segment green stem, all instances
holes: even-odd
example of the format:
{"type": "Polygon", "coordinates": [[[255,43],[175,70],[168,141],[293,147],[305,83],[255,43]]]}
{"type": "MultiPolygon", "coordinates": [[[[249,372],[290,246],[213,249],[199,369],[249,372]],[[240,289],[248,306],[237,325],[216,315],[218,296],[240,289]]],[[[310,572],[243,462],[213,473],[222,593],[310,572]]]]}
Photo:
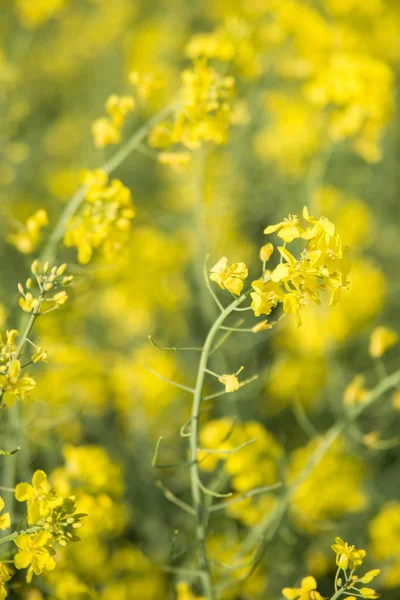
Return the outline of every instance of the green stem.
{"type": "MultiPolygon", "coordinates": [[[[365,401],[357,405],[339,421],[332,426],[320,440],[315,451],[309,460],[304,469],[297,478],[287,489],[284,495],[280,497],[274,510],[270,513],[254,528],[250,532],[242,544],[241,549],[236,558],[239,559],[253,549],[260,539],[264,539],[266,543],[272,539],[289,506],[295,492],[298,488],[308,477],[335,441],[345,429],[350,424],[385,393],[391,389],[396,388],[400,383],[400,369],[378,383],[370,392],[365,401]]],[[[224,582],[220,585],[220,589],[225,589],[237,583],[229,579],[224,582]]],[[[340,596],[343,590],[339,590],[330,600],[337,600],[340,596]]],[[[243,576],[243,581],[250,575],[243,576]]]]}
{"type": "Polygon", "coordinates": [[[199,467],[197,457],[199,445],[199,426],[200,410],[204,380],[210,353],[215,337],[226,318],[244,301],[247,296],[243,294],[222,311],[214,323],[209,332],[206,338],[200,358],[197,377],[193,399],[191,415],[190,458],[191,464],[190,471],[191,487],[193,507],[196,513],[196,538],[198,547],[199,565],[202,574],[203,590],[207,600],[214,600],[214,594],[210,572],[209,562],[206,549],[206,533],[204,523],[205,516],[204,505],[204,498],[202,490],[199,472],[199,467]]]}

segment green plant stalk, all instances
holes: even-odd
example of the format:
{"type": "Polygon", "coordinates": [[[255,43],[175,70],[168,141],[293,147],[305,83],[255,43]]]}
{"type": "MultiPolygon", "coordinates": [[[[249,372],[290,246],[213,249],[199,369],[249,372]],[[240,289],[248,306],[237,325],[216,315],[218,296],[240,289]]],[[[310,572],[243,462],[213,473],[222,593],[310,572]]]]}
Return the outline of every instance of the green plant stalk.
{"type": "MultiPolygon", "coordinates": [[[[16,439],[20,433],[20,407],[17,402],[8,410],[7,417],[8,421],[7,442],[10,446],[21,441],[16,439]]],[[[41,304],[44,300],[44,296],[42,293],[38,299],[38,303],[30,316],[27,324],[20,340],[13,358],[12,363],[20,358],[25,346],[27,340],[38,316],[41,304]]],[[[9,456],[4,466],[4,486],[8,488],[14,488],[17,474],[17,462],[19,459],[18,455],[9,456]]],[[[7,504],[7,509],[10,514],[11,522],[13,518],[14,506],[14,495],[11,495],[7,504]]],[[[5,405],[2,401],[3,391],[0,391],[0,408],[5,405]]]]}
{"type": "MultiPolygon", "coordinates": [[[[303,470],[294,482],[289,486],[284,494],[280,497],[274,510],[270,513],[254,528],[249,533],[243,543],[240,551],[235,558],[238,560],[249,552],[262,540],[269,542],[273,537],[283,519],[290,504],[291,499],[298,488],[307,478],[342,432],[369,407],[377,401],[383,394],[391,389],[396,388],[400,383],[400,369],[379,382],[370,392],[365,401],[358,404],[341,419],[334,424],[320,439],[318,446],[303,470]]],[[[229,580],[224,581],[219,585],[219,589],[226,589],[239,582],[229,578],[229,580]]],[[[252,569],[249,573],[244,576],[242,580],[247,579],[255,569],[252,569]]],[[[341,596],[336,594],[329,600],[336,600],[341,596]]]]}
{"type": "Polygon", "coordinates": [[[206,542],[204,499],[203,492],[199,484],[200,478],[197,456],[199,445],[199,426],[200,410],[204,380],[210,353],[215,337],[225,320],[246,298],[248,294],[243,294],[222,311],[210,329],[205,341],[201,354],[193,399],[191,416],[190,455],[191,462],[190,473],[191,488],[193,507],[196,513],[196,538],[198,546],[199,567],[202,574],[203,590],[207,600],[214,600],[214,593],[211,579],[209,563],[205,546],[206,542]]]}
{"type": "MultiPolygon", "coordinates": [[[[138,147],[154,125],[171,115],[180,105],[176,103],[159,112],[134,133],[132,137],[100,168],[109,175],[138,147]]],[[[68,203],[61,215],[40,256],[40,261],[53,261],[57,244],[62,240],[70,218],[78,211],[86,196],[86,186],[81,186],[68,203]]],[[[9,431],[7,437],[11,442],[18,433],[20,428],[20,420],[19,407],[15,404],[8,412],[9,431]]],[[[13,360],[17,360],[20,356],[37,317],[42,299],[30,317],[18,346],[13,360]]],[[[16,476],[16,457],[10,457],[5,466],[4,480],[6,487],[14,488],[16,476]]],[[[9,511],[11,516],[13,511],[12,507],[13,499],[9,502],[9,511]]],[[[1,400],[3,393],[0,389],[0,409],[3,405],[1,400]]],[[[21,329],[21,323],[18,328],[21,329]]]]}

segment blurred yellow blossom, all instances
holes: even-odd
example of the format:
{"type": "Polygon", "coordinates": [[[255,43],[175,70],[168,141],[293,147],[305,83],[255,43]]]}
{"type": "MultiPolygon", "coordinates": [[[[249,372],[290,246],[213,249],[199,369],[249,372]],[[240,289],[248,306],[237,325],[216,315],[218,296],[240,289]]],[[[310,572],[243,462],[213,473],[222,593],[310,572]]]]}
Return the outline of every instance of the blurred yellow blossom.
{"type": "Polygon", "coordinates": [[[317,590],[317,583],[314,577],[309,576],[302,579],[301,584],[301,588],[284,588],[282,591],[283,596],[288,600],[322,600],[323,598],[317,590]]]}
{"type": "MultiPolygon", "coordinates": [[[[9,528],[11,524],[10,513],[7,512],[0,515],[0,530],[4,530],[9,528]]],[[[3,499],[0,495],[0,513],[4,508],[5,504],[3,499]]]]}
{"type": "Polygon", "coordinates": [[[357,374],[344,390],[343,399],[345,405],[350,406],[357,404],[366,400],[369,394],[368,390],[365,386],[365,378],[362,374],[357,374]]]}
{"type": "Polygon", "coordinates": [[[0,600],[4,600],[7,596],[7,590],[5,586],[5,582],[6,584],[11,578],[11,574],[9,568],[4,563],[0,562],[0,600]]]}
{"type": "Polygon", "coordinates": [[[394,330],[383,326],[379,326],[381,327],[377,327],[372,331],[370,339],[369,352],[372,357],[377,358],[381,357],[385,352],[393,346],[396,345],[399,339],[399,335],[394,330]]]}
{"type": "Polygon", "coordinates": [[[9,236],[9,240],[20,252],[25,254],[32,253],[39,244],[41,236],[41,229],[47,225],[48,225],[48,218],[47,213],[44,209],[40,209],[27,219],[24,227],[21,227],[21,230],[16,233],[9,236]]]}

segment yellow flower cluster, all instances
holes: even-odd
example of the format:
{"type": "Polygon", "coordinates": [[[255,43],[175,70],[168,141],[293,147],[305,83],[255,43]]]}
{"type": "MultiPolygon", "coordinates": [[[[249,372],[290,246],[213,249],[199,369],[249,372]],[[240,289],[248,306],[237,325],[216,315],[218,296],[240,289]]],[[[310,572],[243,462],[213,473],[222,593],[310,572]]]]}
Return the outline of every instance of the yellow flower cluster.
{"type": "Polygon", "coordinates": [[[73,276],[65,275],[67,267],[65,263],[59,266],[53,266],[47,261],[42,267],[37,260],[31,265],[31,270],[35,280],[29,277],[25,284],[25,289],[22,284],[18,284],[18,290],[22,296],[19,301],[19,305],[24,312],[37,314],[45,314],[45,312],[61,307],[68,299],[68,294],[63,288],[69,285],[73,281],[73,276]],[[40,313],[39,311],[42,305],[49,303],[51,307],[40,313]],[[35,286],[38,290],[34,293],[35,286]]]}
{"type": "Polygon", "coordinates": [[[26,399],[30,391],[34,389],[36,384],[34,379],[27,374],[21,375],[21,364],[19,360],[14,360],[8,367],[3,364],[0,368],[0,378],[1,398],[3,403],[7,406],[12,406],[18,398],[23,401],[26,399]]]}
{"type": "Polygon", "coordinates": [[[361,578],[353,573],[362,565],[367,553],[362,549],[358,549],[344,541],[340,537],[336,537],[334,543],[331,547],[336,555],[336,564],[338,567],[338,575],[342,570],[344,573],[345,581],[337,577],[337,586],[345,592],[349,600],[356,600],[356,596],[368,599],[374,599],[379,598],[380,594],[377,594],[374,589],[367,587],[360,587],[356,584],[369,584],[374,578],[380,574],[380,569],[375,569],[367,572],[361,578]],[[350,570],[349,574],[346,572],[350,570]]]}
{"type": "Polygon", "coordinates": [[[44,209],[40,209],[27,219],[24,227],[23,227],[17,232],[9,236],[9,241],[22,253],[27,254],[33,252],[37,247],[40,241],[41,233],[41,229],[47,225],[48,225],[48,218],[47,213],[44,209]]]}
{"type": "Polygon", "coordinates": [[[182,72],[182,92],[181,105],[175,113],[172,123],[167,121],[160,124],[152,129],[149,139],[150,145],[157,148],[168,148],[177,144],[181,144],[191,150],[199,149],[206,142],[212,142],[218,145],[226,143],[230,124],[233,122],[233,113],[232,102],[234,94],[234,79],[229,76],[223,77],[217,72],[203,59],[195,62],[192,68],[182,72]]]}
{"type": "MultiPolygon", "coordinates": [[[[232,489],[236,492],[243,493],[257,487],[267,486],[277,483],[278,472],[277,464],[282,454],[282,450],[271,433],[256,421],[249,421],[242,423],[235,423],[233,419],[227,418],[211,420],[203,426],[200,435],[200,443],[203,449],[198,453],[200,467],[207,471],[213,471],[219,461],[223,462],[224,471],[230,476],[232,489]]],[[[228,507],[228,512],[248,525],[253,525],[259,520],[262,513],[273,507],[273,498],[265,494],[261,496],[245,499],[228,507]]]]}
{"type": "MultiPolygon", "coordinates": [[[[356,458],[351,456],[340,439],[327,452],[311,472],[305,481],[300,484],[294,492],[291,502],[292,517],[301,528],[313,533],[320,522],[337,518],[347,513],[353,513],[365,508],[366,498],[363,490],[364,468],[361,462],[356,458]]],[[[289,468],[289,481],[295,481],[297,477],[306,467],[318,443],[314,440],[303,447],[295,450],[290,457],[289,468]]]]}
{"type": "Polygon", "coordinates": [[[94,121],[92,128],[92,132],[95,145],[98,148],[103,148],[111,144],[118,144],[121,140],[123,124],[128,113],[134,110],[135,106],[135,99],[131,96],[120,96],[113,94],[107,100],[105,106],[107,112],[109,116],[100,118],[94,121]]]}
{"type": "Polygon", "coordinates": [[[53,545],[57,542],[63,546],[72,541],[79,541],[79,537],[75,534],[76,530],[82,527],[82,520],[86,515],[82,513],[76,513],[75,497],[64,498],[56,494],[56,490],[50,487],[46,474],[42,470],[37,470],[32,477],[32,484],[26,483],[19,483],[15,490],[15,496],[18,501],[27,503],[27,521],[29,525],[36,526],[38,530],[24,532],[17,536],[15,540],[18,550],[14,558],[14,562],[17,569],[23,569],[28,568],[26,579],[28,583],[32,580],[33,574],[38,575],[45,571],[53,570],[55,566],[53,545]]]}
{"type": "MultiPolygon", "coordinates": [[[[29,277],[24,286],[20,283],[17,288],[21,295],[19,304],[24,312],[33,313],[31,318],[35,319],[38,315],[42,315],[57,309],[67,301],[68,295],[63,288],[71,283],[73,277],[65,274],[67,264],[51,267],[48,261],[42,267],[36,259],[31,266],[33,278],[29,277]],[[41,310],[43,305],[50,305],[47,309],[41,310]]],[[[15,403],[16,399],[25,400],[30,392],[35,388],[36,382],[27,374],[22,374],[22,366],[19,359],[27,342],[34,347],[35,351],[31,356],[31,362],[47,361],[47,352],[27,338],[22,339],[20,345],[17,346],[16,341],[19,332],[14,329],[6,331],[6,337],[4,341],[0,333],[0,398],[5,405],[11,406],[15,403]]]]}
{"type": "Polygon", "coordinates": [[[78,259],[81,264],[87,264],[91,259],[95,249],[101,249],[106,258],[110,257],[121,248],[131,227],[131,221],[135,215],[130,190],[122,184],[120,180],[115,179],[109,182],[107,174],[100,169],[93,171],[84,171],[82,179],[83,183],[86,187],[86,199],[79,213],[71,218],[64,239],[65,246],[76,247],[78,251],[78,259]]]}
{"type": "MultiPolygon", "coordinates": [[[[374,578],[380,574],[380,570],[376,569],[369,571],[360,577],[353,573],[361,566],[366,555],[366,551],[362,549],[358,549],[337,537],[334,544],[331,547],[336,555],[336,564],[338,568],[335,580],[335,593],[333,597],[338,598],[344,595],[350,600],[356,600],[356,598],[361,598],[373,600],[379,598],[379,594],[376,593],[374,589],[363,586],[370,583],[374,578]],[[343,570],[343,577],[339,576],[343,570]]],[[[317,583],[314,577],[308,576],[302,579],[300,588],[284,588],[282,591],[283,596],[288,600],[323,600],[323,596],[317,591],[317,583]]]]}
{"type": "Polygon", "coordinates": [[[308,576],[302,579],[300,588],[284,588],[282,591],[283,596],[288,600],[323,600],[323,598],[317,590],[317,583],[314,577],[308,576]]]}
{"type": "MultiPolygon", "coordinates": [[[[292,215],[278,224],[269,226],[265,229],[264,234],[276,233],[285,243],[277,248],[281,256],[280,263],[271,271],[264,271],[262,278],[251,283],[253,290],[250,295],[255,316],[269,315],[280,302],[285,313],[295,315],[297,326],[301,325],[300,309],[312,302],[320,304],[320,292],[326,290],[330,291],[330,305],[336,304],[343,289],[347,289],[350,264],[346,257],[339,234],[335,233],[335,226],[325,217],[317,219],[309,215],[307,207],[303,211],[303,219],[312,225],[303,229],[297,216],[292,215]],[[287,245],[296,239],[306,240],[307,244],[298,261],[288,250],[287,245]]],[[[243,288],[243,281],[248,273],[245,263],[235,263],[228,268],[228,260],[224,256],[211,270],[210,278],[222,287],[239,296],[243,288]]],[[[271,244],[262,248],[261,257],[264,263],[272,256],[273,248],[271,244]]]]}

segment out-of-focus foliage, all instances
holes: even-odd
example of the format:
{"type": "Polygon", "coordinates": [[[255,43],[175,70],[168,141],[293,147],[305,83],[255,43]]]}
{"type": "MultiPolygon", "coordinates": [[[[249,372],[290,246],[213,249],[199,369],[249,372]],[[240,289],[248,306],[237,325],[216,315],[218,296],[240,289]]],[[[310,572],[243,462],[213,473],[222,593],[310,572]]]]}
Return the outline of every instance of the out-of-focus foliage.
{"type": "MultiPolygon", "coordinates": [[[[292,220],[266,238],[262,231],[288,214],[302,216],[303,206],[334,223],[351,266],[348,288],[333,307],[319,300],[319,288],[306,306],[278,295],[287,316],[267,331],[232,333],[211,360],[220,387],[207,383],[209,395],[224,389],[229,393],[209,399],[201,411],[199,466],[207,485],[244,495],[256,487],[294,483],[317,453],[323,435],[369,399],[372,390],[398,369],[400,220],[398,161],[400,157],[398,79],[400,72],[400,3],[396,0],[150,0],[5,0],[0,7],[0,247],[0,383],[7,408],[0,411],[1,449],[20,452],[0,458],[5,512],[0,515],[0,529],[13,531],[25,511],[8,490],[45,471],[56,491],[33,509],[29,488],[23,488],[30,526],[35,524],[35,509],[54,531],[60,499],[74,498],[74,514],[85,514],[78,544],[58,545],[56,556],[47,551],[50,533],[40,531],[17,541],[17,553],[31,552],[10,565],[9,546],[0,546],[0,597],[33,600],[191,600],[203,597],[201,582],[193,573],[193,520],[165,497],[165,488],[190,503],[188,459],[180,429],[191,418],[190,396],[164,379],[192,388],[196,377],[198,354],[159,350],[147,337],[168,347],[201,347],[218,311],[203,282],[203,263],[209,253],[213,288],[222,300],[239,293],[250,270],[253,307],[261,322],[279,303],[270,301],[271,285],[259,279],[260,246],[288,244],[299,259],[301,250],[292,220]],[[52,277],[40,262],[30,273],[33,260],[50,248],[47,258],[56,267],[47,298],[26,278],[52,277]],[[15,355],[27,321],[41,307],[50,314],[36,319],[33,341],[21,358],[15,355]],[[64,224],[56,245],[52,243],[57,222],[83,188],[82,202],[64,224]],[[157,469],[152,463],[158,436],[164,436],[156,461],[179,467],[157,469]],[[111,161],[134,140],[134,150],[114,169],[111,161]]],[[[207,549],[220,598],[230,600],[282,598],[330,597],[337,567],[330,546],[337,535],[367,550],[366,567],[382,569],[378,585],[387,600],[397,600],[400,588],[400,391],[391,386],[358,419],[347,424],[293,493],[278,528],[269,539],[265,532],[282,499],[281,489],[250,496],[210,515],[207,549]]],[[[230,326],[252,329],[254,322],[245,311],[230,326]]],[[[283,250],[279,283],[284,288],[290,256],[283,250]]],[[[337,564],[356,552],[340,546],[336,543],[337,564]]],[[[343,280],[327,286],[333,297],[348,275],[343,265],[343,280]]],[[[264,246],[260,260],[268,261],[272,249],[264,246]]]]}

